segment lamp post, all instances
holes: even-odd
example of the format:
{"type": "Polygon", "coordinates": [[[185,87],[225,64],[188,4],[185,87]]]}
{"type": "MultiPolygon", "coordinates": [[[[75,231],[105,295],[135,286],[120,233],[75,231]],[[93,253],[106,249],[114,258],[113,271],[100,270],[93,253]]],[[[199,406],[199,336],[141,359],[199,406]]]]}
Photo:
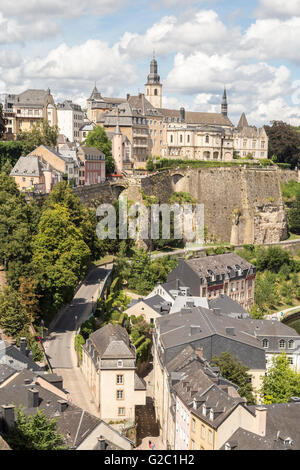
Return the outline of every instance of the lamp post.
{"type": "Polygon", "coordinates": [[[94,299],[93,295],[91,299],[92,301],[92,313],[94,313],[94,299]]]}

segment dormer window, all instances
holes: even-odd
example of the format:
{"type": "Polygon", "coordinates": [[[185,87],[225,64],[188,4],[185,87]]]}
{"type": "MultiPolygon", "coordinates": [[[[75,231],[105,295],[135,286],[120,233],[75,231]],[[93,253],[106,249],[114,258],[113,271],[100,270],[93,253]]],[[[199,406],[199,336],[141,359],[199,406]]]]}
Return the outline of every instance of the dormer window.
{"type": "Polygon", "coordinates": [[[202,410],[203,417],[204,416],[206,416],[206,405],[203,405],[202,410]]]}
{"type": "Polygon", "coordinates": [[[263,347],[267,349],[268,347],[269,349],[269,340],[268,339],[264,339],[263,342],[263,347]]]}
{"type": "Polygon", "coordinates": [[[286,346],[285,340],[281,339],[279,342],[279,347],[280,349],[284,349],[286,346]]]}
{"type": "Polygon", "coordinates": [[[294,349],[294,340],[290,340],[288,343],[288,349],[294,349]]]}
{"type": "Polygon", "coordinates": [[[214,420],[214,412],[211,408],[210,413],[209,419],[212,421],[214,420]]]}
{"type": "Polygon", "coordinates": [[[117,366],[118,368],[122,368],[123,366],[123,361],[122,360],[118,360],[117,362],[117,366]]]}

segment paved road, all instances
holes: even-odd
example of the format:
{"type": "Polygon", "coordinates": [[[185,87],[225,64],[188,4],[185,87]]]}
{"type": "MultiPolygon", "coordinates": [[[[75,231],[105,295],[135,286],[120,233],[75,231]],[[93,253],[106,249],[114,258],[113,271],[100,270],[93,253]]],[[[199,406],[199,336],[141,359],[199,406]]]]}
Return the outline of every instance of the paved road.
{"type": "Polygon", "coordinates": [[[79,289],[74,298],[72,304],[65,309],[63,314],[57,322],[48,338],[44,343],[45,349],[51,365],[53,369],[70,369],[74,368],[74,356],[72,352],[75,334],[80,325],[86,321],[90,315],[97,299],[101,288],[101,284],[109,272],[111,265],[106,270],[101,267],[95,268],[88,276],[79,289]]]}
{"type": "Polygon", "coordinates": [[[300,310],[300,305],[297,306],[293,307],[292,307],[288,309],[282,310],[282,311],[271,314],[270,313],[270,317],[274,318],[273,317],[278,319],[279,320],[284,319],[282,318],[286,318],[290,315],[288,314],[293,314],[297,312],[297,310],[300,310]],[[283,311],[283,317],[281,314],[283,311]]]}

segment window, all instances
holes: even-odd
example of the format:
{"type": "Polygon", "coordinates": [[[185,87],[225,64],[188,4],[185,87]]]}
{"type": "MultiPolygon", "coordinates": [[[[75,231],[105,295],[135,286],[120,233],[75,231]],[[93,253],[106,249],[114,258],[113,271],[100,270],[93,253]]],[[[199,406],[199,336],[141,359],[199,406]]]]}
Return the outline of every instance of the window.
{"type": "Polygon", "coordinates": [[[116,382],[117,384],[122,385],[124,384],[124,376],[122,375],[117,375],[116,382]]]}
{"type": "Polygon", "coordinates": [[[204,425],[202,425],[201,428],[201,435],[202,439],[205,439],[206,433],[206,429],[204,425]]]}
{"type": "Polygon", "coordinates": [[[196,422],[194,418],[192,418],[192,431],[195,431],[196,429],[196,422]]]}
{"type": "Polygon", "coordinates": [[[209,431],[209,433],[208,440],[211,445],[213,441],[213,433],[210,429],[209,431]]]}
{"type": "Polygon", "coordinates": [[[121,407],[119,408],[118,409],[118,415],[120,416],[124,416],[125,414],[125,408],[121,407]]]}
{"type": "Polygon", "coordinates": [[[124,398],[124,391],[122,390],[117,390],[116,394],[117,400],[123,400],[124,398]]]}
{"type": "Polygon", "coordinates": [[[117,366],[118,368],[122,368],[123,366],[123,361],[122,360],[118,360],[117,362],[117,366]]]}
{"type": "Polygon", "coordinates": [[[265,348],[269,348],[269,341],[266,339],[264,339],[263,342],[263,347],[265,348]]]}
{"type": "Polygon", "coordinates": [[[195,450],[195,441],[193,440],[191,440],[191,449],[194,450],[195,450]]]}
{"type": "Polygon", "coordinates": [[[293,365],[294,361],[293,363],[293,357],[289,357],[288,360],[289,360],[289,364],[292,365],[293,365]]]}
{"type": "Polygon", "coordinates": [[[206,135],[205,142],[208,143],[209,143],[209,135],[206,135]]]}
{"type": "Polygon", "coordinates": [[[280,340],[279,344],[279,348],[283,349],[284,347],[285,349],[285,341],[284,340],[280,340]]]}
{"type": "Polygon", "coordinates": [[[294,341],[292,340],[291,339],[288,343],[288,348],[290,349],[294,349],[294,341]]]}

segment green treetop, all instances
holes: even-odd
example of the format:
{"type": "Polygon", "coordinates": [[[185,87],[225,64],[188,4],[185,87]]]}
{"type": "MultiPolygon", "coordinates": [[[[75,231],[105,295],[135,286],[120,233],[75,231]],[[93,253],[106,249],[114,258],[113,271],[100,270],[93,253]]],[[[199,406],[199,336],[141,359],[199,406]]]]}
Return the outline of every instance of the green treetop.
{"type": "Polygon", "coordinates": [[[58,126],[52,126],[46,121],[42,119],[31,131],[21,131],[17,136],[17,140],[22,143],[22,155],[27,155],[40,145],[44,145],[49,146],[55,148],[57,144],[57,140],[59,133],[58,126]]]}
{"type": "Polygon", "coordinates": [[[290,368],[289,360],[286,354],[283,351],[281,354],[273,357],[272,366],[268,371],[267,375],[263,378],[263,382],[261,392],[264,398],[264,404],[277,403],[288,403],[292,396],[299,396],[300,392],[300,374],[298,374],[290,368]]]}
{"type": "Polygon", "coordinates": [[[111,155],[112,149],[112,144],[105,131],[103,127],[97,125],[93,130],[89,132],[87,137],[85,141],[85,145],[89,147],[95,147],[104,153],[106,157],[106,170],[108,174],[114,173],[115,165],[114,160],[111,155]]]}

